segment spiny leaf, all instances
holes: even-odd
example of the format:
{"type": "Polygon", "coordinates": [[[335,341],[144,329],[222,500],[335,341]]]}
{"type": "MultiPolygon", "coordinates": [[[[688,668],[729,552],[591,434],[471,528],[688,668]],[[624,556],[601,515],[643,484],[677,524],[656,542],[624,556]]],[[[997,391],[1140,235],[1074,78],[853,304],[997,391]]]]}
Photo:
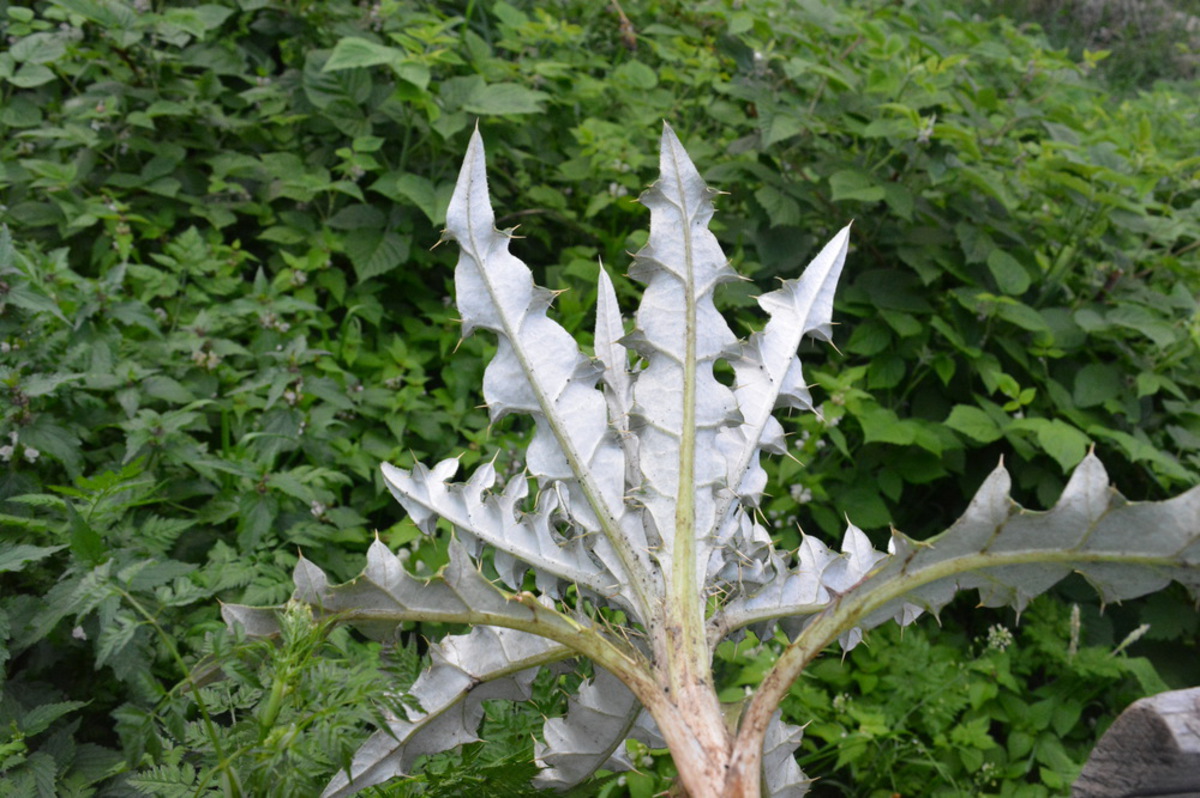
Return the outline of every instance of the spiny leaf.
{"type": "Polygon", "coordinates": [[[628,370],[628,351],[621,341],[626,333],[614,287],[605,269],[601,266],[599,273],[594,344],[596,357],[604,367],[602,377],[605,387],[604,395],[608,406],[610,423],[619,436],[626,457],[626,485],[637,484],[640,471],[638,464],[638,439],[631,429],[631,418],[633,403],[632,380],[628,370]]]}
{"type": "Polygon", "coordinates": [[[579,538],[564,540],[554,531],[553,521],[560,508],[559,493],[543,491],[536,512],[523,514],[520,507],[527,494],[527,481],[522,475],[512,479],[501,494],[491,493],[497,475],[491,464],[480,465],[467,484],[448,484],[459,463],[455,458],[440,463],[431,470],[419,464],[407,471],[386,464],[382,466],[385,483],[422,529],[430,533],[438,517],[449,520],[468,541],[474,539],[494,547],[497,552],[497,567],[504,581],[513,589],[520,588],[526,567],[534,566],[540,590],[552,595],[560,594],[558,581],[580,585],[599,595],[616,596],[620,591],[618,578],[591,559],[579,538]]]}
{"type": "Polygon", "coordinates": [[[387,729],[375,733],[356,753],[348,772],[340,772],[325,789],[322,798],[339,798],[406,774],[418,757],[477,740],[476,732],[483,717],[483,701],[491,699],[525,700],[529,698],[531,684],[539,667],[570,656],[572,650],[541,637],[516,630],[479,626],[466,635],[448,637],[431,648],[432,666],[419,677],[408,693],[421,706],[406,718],[390,716],[387,729]]]}
{"type": "Polygon", "coordinates": [[[800,798],[806,794],[812,781],[806,777],[797,764],[793,756],[794,751],[799,747],[803,736],[803,728],[782,721],[782,712],[775,712],[765,735],[762,768],[765,793],[772,798],[800,798]]]}
{"type": "Polygon", "coordinates": [[[717,284],[737,279],[708,225],[713,213],[712,195],[672,130],[664,125],[660,159],[660,178],[639,200],[651,210],[650,233],[647,243],[636,255],[629,275],[646,286],[628,345],[647,357],[647,368],[635,376],[633,413],[639,430],[639,462],[644,481],[639,487],[639,497],[648,512],[646,538],[663,547],[659,561],[663,570],[704,567],[708,559],[705,542],[716,525],[716,493],[725,483],[727,472],[722,458],[708,455],[718,450],[717,436],[719,428],[740,421],[733,393],[713,375],[713,363],[733,352],[738,342],[712,302],[717,284]],[[695,563],[679,561],[690,554],[695,563]],[[676,530],[680,523],[690,524],[690,528],[676,530]]]}
{"type": "Polygon", "coordinates": [[[759,449],[783,455],[786,451],[782,428],[772,414],[779,406],[811,411],[811,400],[796,352],[803,336],[810,335],[830,341],[834,290],[840,276],[848,246],[849,230],[846,226],[827,244],[798,279],[785,281],[781,288],[758,298],[759,305],[772,317],[764,329],[750,337],[732,363],[736,377],[734,391],[744,422],[721,429],[720,442],[729,470],[727,481],[746,505],[756,506],[766,481],[766,474],[757,464],[759,449]]]}
{"type": "Polygon", "coordinates": [[[630,770],[633,766],[623,750],[626,739],[637,739],[651,747],[661,747],[663,743],[653,723],[635,697],[621,681],[601,668],[597,668],[595,677],[581,685],[577,694],[568,699],[568,711],[564,717],[547,719],[543,731],[544,743],[540,742],[535,746],[535,758],[545,768],[534,783],[565,789],[580,783],[601,767],[614,771],[630,770]]]}
{"type": "Polygon", "coordinates": [[[646,613],[645,601],[637,597],[651,588],[651,578],[645,539],[639,539],[638,524],[626,521],[624,452],[608,423],[607,404],[596,384],[601,372],[582,354],[569,334],[545,314],[554,295],[534,284],[528,268],[508,251],[510,235],[496,230],[488,193],[482,139],[477,131],[473,134],[447,214],[446,236],[459,242],[461,254],[455,273],[457,301],[466,334],[480,326],[498,334],[498,351],[485,371],[483,390],[493,420],[511,412],[530,413],[536,421],[536,432],[527,452],[526,463],[539,482],[560,481],[568,498],[562,509],[582,530],[593,534],[591,551],[617,579],[627,607],[640,615],[646,613]]]}

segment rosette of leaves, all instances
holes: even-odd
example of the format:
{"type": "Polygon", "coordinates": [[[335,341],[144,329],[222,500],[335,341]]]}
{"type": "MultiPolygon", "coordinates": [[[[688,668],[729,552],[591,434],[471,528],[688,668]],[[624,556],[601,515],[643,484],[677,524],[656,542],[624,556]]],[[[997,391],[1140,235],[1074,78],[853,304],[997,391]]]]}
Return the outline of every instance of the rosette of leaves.
{"type": "MultiPolygon", "coordinates": [[[[754,513],[766,485],[760,454],[786,454],[784,430],[773,414],[777,409],[812,410],[797,352],[802,336],[830,339],[833,294],[847,252],[849,229],[837,233],[801,275],[757,300],[769,318],[762,330],[738,341],[712,302],[716,285],[736,278],[709,229],[713,196],[670,127],[663,128],[659,180],[640,199],[650,210],[650,235],[629,273],[646,287],[629,333],[611,282],[601,269],[594,352],[590,357],[547,313],[554,294],[534,285],[528,268],[510,252],[511,233],[495,230],[479,132],[471,140],[447,217],[447,237],[458,241],[457,300],[466,333],[481,327],[498,335],[498,349],[484,376],[483,392],[494,420],[508,413],[528,413],[536,422],[523,473],[503,483],[489,464],[455,483],[456,460],[405,470],[384,464],[385,483],[419,526],[431,533],[440,518],[455,529],[448,564],[432,578],[418,578],[379,540],[369,549],[367,568],[355,581],[335,586],[308,560],[297,565],[295,599],[377,636],[395,635],[399,623],[420,620],[471,624],[474,631],[446,638],[432,647],[432,665],[411,688],[412,708],[372,736],[324,795],[342,796],[405,774],[418,757],[474,740],[487,698],[526,699],[537,670],[571,658],[589,658],[596,668],[560,717],[547,720],[537,750],[542,784],[570,787],[599,769],[629,768],[624,742],[630,738],[670,749],[686,793],[697,798],[803,795],[809,783],[793,758],[802,730],[782,721],[777,706],[804,667],[834,642],[852,648],[865,630],[893,618],[904,625],[945,605],[958,590],[977,589],[982,605],[1021,607],[1071,572],[1081,572],[1109,602],[1139,596],[1179,579],[1195,594],[1200,590],[1200,489],[1157,503],[1129,504],[1112,489],[1100,463],[1089,454],[1052,510],[1034,513],[1014,503],[1003,466],[986,480],[962,517],[941,535],[921,543],[894,531],[885,551],[876,550],[862,531],[850,525],[837,551],[810,535],[795,552],[778,551],[754,513]],[[711,652],[724,638],[752,631],[762,640],[779,628],[789,640],[755,692],[734,708],[719,703],[711,652]],[[735,375],[727,387],[713,371],[723,359],[735,375]]],[[[274,609],[225,606],[225,617],[257,635],[277,628],[274,609]]]]}

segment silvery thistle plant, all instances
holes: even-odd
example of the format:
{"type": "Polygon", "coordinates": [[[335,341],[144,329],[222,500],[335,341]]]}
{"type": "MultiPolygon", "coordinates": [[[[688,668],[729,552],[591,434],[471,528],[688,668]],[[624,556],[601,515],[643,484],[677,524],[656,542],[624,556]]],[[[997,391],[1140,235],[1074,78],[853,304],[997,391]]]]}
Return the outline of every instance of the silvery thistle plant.
{"type": "MultiPolygon", "coordinates": [[[[601,269],[593,357],[546,314],[554,294],[533,284],[529,269],[509,251],[512,235],[494,228],[481,137],[473,134],[448,212],[446,235],[462,248],[454,279],[465,334],[481,327],[498,335],[498,349],[484,376],[483,392],[492,418],[523,412],[536,420],[523,474],[503,482],[489,463],[455,483],[456,459],[406,470],[383,465],[387,486],[421,529],[431,534],[440,518],[455,529],[448,564],[432,578],[416,577],[378,540],[370,547],[365,572],[349,583],[331,587],[322,571],[303,558],[296,567],[294,600],[385,640],[405,621],[455,622],[474,627],[431,646],[432,663],[409,691],[415,706],[373,735],[323,794],[340,797],[406,774],[418,757],[475,740],[486,699],[526,700],[538,669],[585,656],[595,673],[569,700],[565,717],[548,719],[536,751],[542,786],[570,787],[600,769],[627,770],[626,739],[669,748],[691,798],[803,796],[809,783],[793,758],[802,730],[782,720],[777,706],[805,666],[835,642],[849,650],[867,629],[892,619],[904,625],[945,605],[959,590],[976,589],[982,605],[1018,609],[1073,571],[1082,573],[1108,603],[1158,590],[1174,579],[1200,594],[1200,488],[1163,503],[1129,503],[1113,490],[1099,461],[1090,453],[1076,470],[1057,504],[1047,512],[1028,511],[1009,498],[1010,477],[1001,466],[987,478],[961,518],[941,535],[920,542],[893,531],[886,551],[876,551],[862,531],[849,525],[838,552],[809,535],[795,552],[778,551],[754,514],[767,483],[760,454],[786,454],[785,430],[772,414],[778,409],[813,410],[796,352],[804,335],[830,340],[833,295],[847,252],[849,229],[839,231],[798,278],[757,299],[769,321],[746,340],[737,340],[712,302],[715,286],[737,278],[709,229],[713,196],[670,127],[663,126],[659,180],[640,199],[651,210],[649,243],[635,256],[629,275],[646,286],[628,334],[612,284],[601,269]],[[789,640],[755,692],[736,707],[721,706],[711,664],[717,643],[750,630],[767,640],[780,626],[789,640]],[[713,376],[719,359],[733,367],[732,388],[713,376]]],[[[259,636],[278,631],[278,609],[225,605],[225,618],[259,636]]]]}

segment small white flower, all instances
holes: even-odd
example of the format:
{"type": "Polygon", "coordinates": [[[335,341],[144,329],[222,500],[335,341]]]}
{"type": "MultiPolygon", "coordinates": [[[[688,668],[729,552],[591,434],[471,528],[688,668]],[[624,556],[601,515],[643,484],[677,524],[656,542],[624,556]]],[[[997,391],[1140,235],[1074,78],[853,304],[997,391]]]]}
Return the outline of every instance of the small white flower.
{"type": "Polygon", "coordinates": [[[789,488],[789,492],[794,501],[800,504],[806,503],[812,500],[813,496],[812,490],[801,484],[794,484],[789,488]]]}
{"type": "Polygon", "coordinates": [[[79,640],[86,641],[88,637],[84,629],[80,626],[76,626],[72,631],[72,638],[79,640]]]}
{"type": "Polygon", "coordinates": [[[314,500],[310,506],[310,511],[313,517],[320,519],[323,516],[328,508],[323,503],[314,500]]]}
{"type": "Polygon", "coordinates": [[[932,114],[928,119],[923,120],[923,124],[917,135],[917,143],[921,145],[928,145],[933,135],[937,117],[937,114],[932,114]]]}
{"type": "Polygon", "coordinates": [[[988,648],[1003,651],[1014,642],[1014,637],[1011,631],[1003,625],[996,624],[989,627],[987,642],[988,648]]]}
{"type": "Polygon", "coordinates": [[[32,447],[26,446],[24,452],[25,459],[30,463],[35,463],[41,455],[40,451],[32,447]]]}
{"type": "Polygon", "coordinates": [[[7,445],[0,447],[0,461],[7,463],[11,461],[14,451],[14,447],[11,445],[7,445]]]}

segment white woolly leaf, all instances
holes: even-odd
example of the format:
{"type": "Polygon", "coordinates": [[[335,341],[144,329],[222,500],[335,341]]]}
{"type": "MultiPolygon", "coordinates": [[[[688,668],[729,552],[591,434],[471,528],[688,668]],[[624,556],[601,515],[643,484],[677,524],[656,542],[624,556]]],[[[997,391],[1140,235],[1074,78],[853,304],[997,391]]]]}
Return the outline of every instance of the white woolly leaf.
{"type": "Polygon", "coordinates": [[[806,777],[797,764],[793,756],[794,752],[800,745],[803,735],[803,728],[782,721],[782,713],[778,711],[773,715],[764,737],[762,765],[764,794],[770,798],[800,798],[806,794],[812,782],[806,777]]]}
{"type": "Polygon", "coordinates": [[[629,770],[633,767],[625,753],[624,744],[627,739],[636,739],[652,747],[661,747],[663,742],[638,700],[621,681],[603,669],[597,668],[595,677],[582,684],[577,693],[569,698],[567,714],[560,718],[548,718],[543,727],[544,742],[538,742],[535,748],[536,760],[545,768],[536,781],[541,786],[565,789],[580,783],[601,767],[613,771],[629,770]]]}
{"type": "Polygon", "coordinates": [[[449,637],[431,647],[432,666],[420,675],[408,693],[420,705],[405,717],[389,716],[387,729],[376,732],[357,752],[348,771],[339,772],[322,793],[322,798],[341,798],[408,773],[416,758],[477,740],[477,732],[483,716],[483,701],[491,699],[526,700],[538,668],[571,655],[570,649],[539,636],[511,629],[478,626],[468,634],[449,637]]]}

